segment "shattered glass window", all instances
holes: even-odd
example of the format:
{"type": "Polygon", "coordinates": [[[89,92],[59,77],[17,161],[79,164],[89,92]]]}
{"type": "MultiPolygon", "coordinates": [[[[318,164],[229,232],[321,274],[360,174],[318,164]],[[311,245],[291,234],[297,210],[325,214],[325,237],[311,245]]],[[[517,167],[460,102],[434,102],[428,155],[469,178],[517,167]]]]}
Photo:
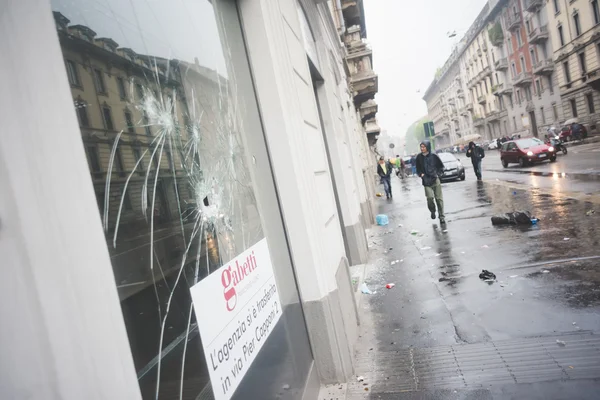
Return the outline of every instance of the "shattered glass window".
{"type": "MultiPolygon", "coordinates": [[[[77,115],[110,255],[126,328],[142,394],[145,399],[212,399],[212,390],[190,295],[190,287],[265,237],[247,161],[243,138],[252,133],[264,143],[257,110],[253,132],[244,132],[242,118],[251,108],[247,101],[240,101],[229,41],[243,43],[235,3],[223,0],[184,0],[180,2],[133,0],[125,2],[117,0],[51,0],[57,26],[57,34],[66,64],[77,115]],[[226,2],[229,15],[225,18],[221,8],[226,2]],[[111,51],[106,50],[106,42],[112,45],[111,51]]],[[[252,398],[274,398],[283,386],[291,387],[286,398],[299,399],[308,374],[312,359],[294,279],[290,267],[285,298],[296,307],[295,318],[284,316],[233,397],[242,400],[241,390],[252,398]]],[[[247,59],[243,67],[249,77],[247,59]]]]}

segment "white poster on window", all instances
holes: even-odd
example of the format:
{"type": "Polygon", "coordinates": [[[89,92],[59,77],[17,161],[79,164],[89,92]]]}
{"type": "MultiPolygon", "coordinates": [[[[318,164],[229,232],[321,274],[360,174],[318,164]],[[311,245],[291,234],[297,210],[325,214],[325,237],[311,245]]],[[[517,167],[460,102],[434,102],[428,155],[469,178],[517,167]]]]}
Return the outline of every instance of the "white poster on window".
{"type": "Polygon", "coordinates": [[[191,294],[213,390],[216,400],[225,400],[230,399],[281,316],[281,304],[266,239],[263,239],[192,287],[191,294]]]}

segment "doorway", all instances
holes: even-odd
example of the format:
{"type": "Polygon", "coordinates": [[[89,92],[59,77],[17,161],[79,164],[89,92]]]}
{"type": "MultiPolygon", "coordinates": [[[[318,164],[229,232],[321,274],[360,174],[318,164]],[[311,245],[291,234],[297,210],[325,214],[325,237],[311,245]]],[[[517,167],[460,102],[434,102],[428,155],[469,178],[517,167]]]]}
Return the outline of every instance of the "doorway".
{"type": "Polygon", "coordinates": [[[536,137],[538,137],[538,133],[537,124],[536,120],[535,111],[530,111],[529,114],[530,120],[530,124],[532,131],[533,135],[536,137]]]}

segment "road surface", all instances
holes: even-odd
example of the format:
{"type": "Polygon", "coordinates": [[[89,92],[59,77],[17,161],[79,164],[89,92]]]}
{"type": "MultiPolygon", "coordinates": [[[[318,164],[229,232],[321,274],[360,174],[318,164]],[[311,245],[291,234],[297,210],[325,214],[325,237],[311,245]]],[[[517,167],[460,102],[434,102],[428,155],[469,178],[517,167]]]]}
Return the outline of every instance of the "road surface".
{"type": "Polygon", "coordinates": [[[373,228],[369,235],[370,261],[365,270],[364,281],[375,294],[360,294],[361,336],[357,345],[356,374],[364,376],[364,381],[352,380],[347,387],[347,399],[505,399],[597,399],[600,390],[600,312],[600,246],[596,229],[600,222],[599,173],[600,143],[570,148],[568,156],[560,156],[557,162],[523,169],[516,167],[502,169],[497,151],[488,151],[484,163],[484,182],[477,182],[467,159],[463,161],[468,167],[466,181],[443,184],[447,223],[445,227],[430,218],[419,178],[393,179],[394,200],[377,199],[379,213],[388,214],[389,226],[373,228]],[[538,225],[521,228],[491,226],[490,216],[516,210],[528,210],[541,220],[538,225]],[[478,276],[483,268],[497,274],[497,282],[483,282],[478,276]],[[393,289],[385,289],[386,283],[396,283],[393,289]]]}

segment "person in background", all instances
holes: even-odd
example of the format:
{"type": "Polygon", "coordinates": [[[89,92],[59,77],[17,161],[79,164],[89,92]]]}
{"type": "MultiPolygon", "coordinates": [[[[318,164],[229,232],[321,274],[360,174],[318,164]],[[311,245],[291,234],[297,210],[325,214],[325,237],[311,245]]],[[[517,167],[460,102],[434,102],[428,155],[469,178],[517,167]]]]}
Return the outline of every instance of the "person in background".
{"type": "Polygon", "coordinates": [[[416,168],[418,176],[421,177],[424,188],[428,206],[431,213],[431,219],[436,219],[436,203],[441,225],[445,223],[444,205],[441,184],[439,177],[443,174],[444,169],[444,165],[439,156],[431,153],[431,146],[429,142],[422,142],[420,145],[421,152],[416,159],[416,168]]]}
{"type": "Polygon", "coordinates": [[[388,162],[385,161],[382,155],[379,160],[379,163],[377,167],[377,172],[380,177],[380,182],[384,185],[384,189],[386,194],[386,198],[389,199],[392,197],[391,180],[392,165],[388,162]]]}
{"type": "Polygon", "coordinates": [[[414,177],[417,173],[416,166],[416,156],[414,155],[412,155],[410,161],[412,170],[411,172],[414,177]]]}
{"type": "Polygon", "coordinates": [[[404,172],[405,166],[405,164],[402,158],[398,155],[396,155],[396,160],[395,158],[396,163],[396,167],[397,171],[396,175],[402,179],[404,179],[405,175],[405,170],[404,172]]]}
{"type": "Polygon", "coordinates": [[[468,146],[468,149],[466,155],[470,158],[478,181],[482,180],[482,175],[481,166],[482,160],[485,156],[484,150],[479,146],[475,145],[475,143],[471,141],[468,146]]]}

